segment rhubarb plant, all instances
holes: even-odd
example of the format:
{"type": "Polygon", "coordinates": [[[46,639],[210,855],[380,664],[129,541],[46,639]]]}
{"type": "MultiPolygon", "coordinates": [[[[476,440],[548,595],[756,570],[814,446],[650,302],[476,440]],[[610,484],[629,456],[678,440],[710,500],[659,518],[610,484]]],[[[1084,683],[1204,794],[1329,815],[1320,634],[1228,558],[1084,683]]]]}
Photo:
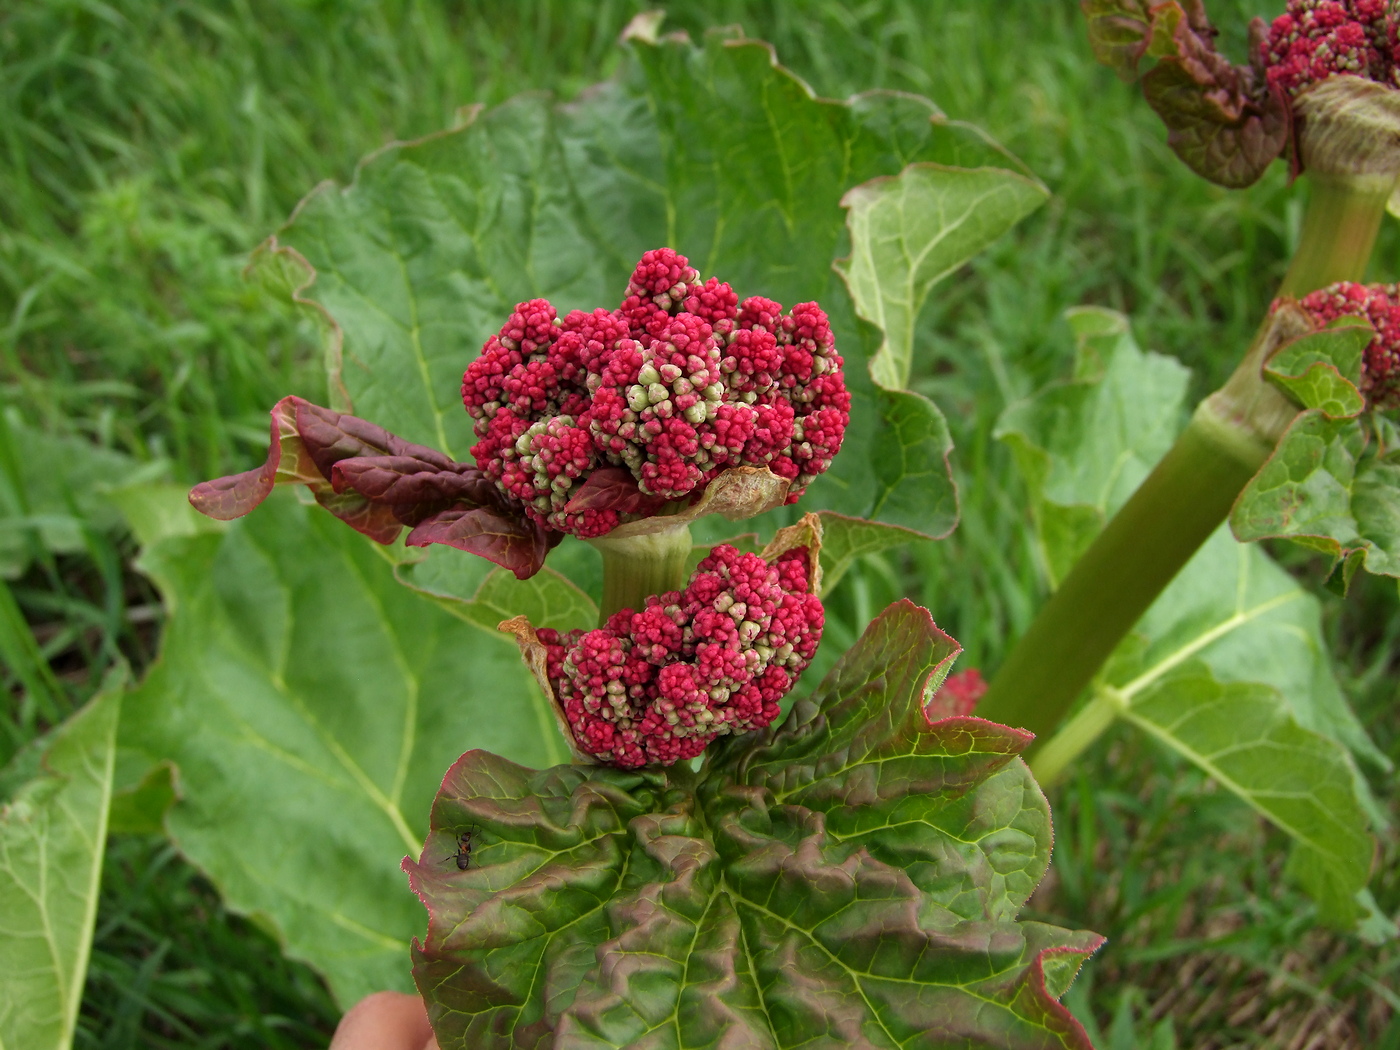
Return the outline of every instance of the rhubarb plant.
{"type": "Polygon", "coordinates": [[[143,563],[175,610],[158,667],[123,703],[112,808],[135,826],[162,826],[225,894],[325,974],[340,1001],[415,982],[442,1046],[1089,1046],[1061,998],[1100,937],[1018,917],[1049,864],[1052,825],[1037,779],[1058,780],[1113,722],[1125,722],[1193,762],[1292,838],[1289,870],[1331,922],[1394,935],[1366,891],[1378,813],[1362,771],[1390,767],[1345,702],[1330,668],[1316,599],[1248,540],[1286,536],[1334,559],[1339,591],[1361,570],[1396,575],[1400,519],[1395,288],[1358,285],[1400,166],[1393,144],[1400,52],[1390,11],[1370,0],[1293,0],[1285,17],[1254,28],[1248,65],[1225,59],[1200,1],[1084,0],[1095,53],[1142,86],[1184,162],[1224,186],[1246,186],[1279,157],[1312,187],[1299,252],[1233,378],[1183,421],[1187,371],[1137,347],[1122,316],[1091,308],[1070,315],[1080,346],[1072,377],[1006,409],[998,429],[1022,469],[1051,598],[988,684],[971,668],[948,678],[959,645],[907,600],[858,625],[848,652],[822,648],[826,595],[864,554],[947,536],[958,521],[946,417],[916,386],[921,312],[938,284],[1044,201],[1049,191],[993,140],[908,94],[818,100],[763,44],[718,32],[699,45],[635,19],[618,76],[566,105],[535,95],[467,113],[454,129],[370,155],[348,187],[320,186],[255,256],[252,274],[315,318],[326,340],[326,405],[291,394],[273,406],[264,463],[190,492],[198,520],[132,494],[128,514],[151,523],[143,563]]]}
{"type": "Polygon", "coordinates": [[[409,949],[442,1046],[687,1044],[728,1026],[744,1046],[791,1046],[822,1036],[886,1045],[1088,1046],[1083,1030],[1059,1001],[1099,937],[1017,918],[1050,861],[1049,808],[1020,758],[1029,736],[972,716],[976,674],[939,691],[958,648],[925,610],[900,602],[875,620],[851,652],[820,654],[824,595],[862,555],[950,531],[958,514],[947,424],[933,401],[911,389],[915,322],[931,288],[1040,204],[1048,191],[992,139],[910,95],[874,93],[840,103],[818,99],[760,43],[715,33],[699,47],[637,20],[619,76],[568,106],[531,96],[476,113],[453,130],[368,157],[350,187],[317,189],[257,255],[252,273],[316,317],[326,337],[328,399],[288,396],[273,407],[263,465],[193,489],[194,520],[135,492],[125,509],[150,525],[143,563],[175,607],[161,663],[125,706],[115,780],[124,820],[160,823],[235,907],[255,914],[326,975],[341,1002],[410,983],[409,949]],[[866,230],[891,229],[903,207],[933,243],[909,272],[905,303],[874,279],[866,230]]]}

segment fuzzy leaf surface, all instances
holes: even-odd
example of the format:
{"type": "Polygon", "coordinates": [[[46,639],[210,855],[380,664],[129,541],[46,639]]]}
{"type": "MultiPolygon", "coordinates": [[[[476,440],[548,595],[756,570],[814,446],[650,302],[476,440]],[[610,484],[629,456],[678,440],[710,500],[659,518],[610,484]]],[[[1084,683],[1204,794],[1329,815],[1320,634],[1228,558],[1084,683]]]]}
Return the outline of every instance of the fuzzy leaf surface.
{"type": "Polygon", "coordinates": [[[920,608],[901,601],[878,618],[810,698],[800,701],[782,727],[729,747],[698,778],[683,767],[626,773],[602,767],[567,766],[536,772],[479,751],[467,753],[448,774],[433,810],[433,830],[419,860],[404,863],[431,916],[414,971],[443,1049],[502,1047],[1088,1047],[1083,1031],[1057,1000],[1099,937],[1014,918],[1049,864],[1050,826],[1045,801],[1017,755],[1029,740],[1021,733],[969,717],[929,721],[923,710],[959,649],[920,608]]]}
{"type": "Polygon", "coordinates": [[[67,1050],[71,1046],[83,991],[95,921],[113,778],[116,737],[124,683],[111,684],[52,734],[29,778],[0,801],[0,1046],[42,1050],[67,1050]]]}
{"type": "Polygon", "coordinates": [[[1360,566],[1377,575],[1400,577],[1400,449],[1394,442],[1394,430],[1381,421],[1330,419],[1320,410],[1303,412],[1289,428],[1271,457],[1238,499],[1231,514],[1231,525],[1240,541],[1287,538],[1328,555],[1341,564],[1347,581],[1360,566]]]}
{"type": "Polygon", "coordinates": [[[332,518],[279,492],[254,514],[219,533],[174,537],[149,548],[141,562],[175,612],[165,632],[160,663],[126,701],[121,731],[124,764],[135,782],[160,763],[172,763],[181,795],[166,817],[166,829],[187,857],[211,877],[232,909],[260,916],[294,956],[325,974],[339,1002],[347,1006],[372,990],[409,987],[408,942],[422,922],[396,868],[405,850],[417,851],[426,832],[426,814],[442,773],[467,744],[481,744],[520,761],[547,764],[567,755],[550,714],[510,640],[463,621],[394,581],[392,562],[332,518]]]}
{"type": "MultiPolygon", "coordinates": [[[[701,45],[637,31],[618,76],[565,106],[533,94],[476,113],[467,125],[414,143],[392,145],[366,159],[347,189],[326,185],[309,196],[259,256],[264,279],[318,312],[326,323],[337,406],[459,460],[465,459],[475,439],[459,398],[461,373],[520,300],[546,296],[561,311],[617,305],[641,252],[665,243],[688,255],[700,272],[729,281],[741,296],[763,294],[786,304],[818,299],[830,313],[855,403],[843,453],[808,493],[805,506],[876,517],[923,531],[947,532],[955,521],[956,499],[946,464],[947,428],[936,408],[917,395],[885,396],[863,374],[874,352],[831,265],[845,234],[840,198],[853,185],[921,161],[945,165],[950,179],[993,180],[986,166],[1015,169],[1018,163],[974,128],[947,121],[929,101],[896,93],[868,93],[843,103],[819,99],[760,42],[712,32],[701,45]]],[[[1002,173],[1020,186],[1035,185],[1021,174],[1002,173]]]]}
{"type": "MultiPolygon", "coordinates": [[[[1322,629],[1320,604],[1257,546],[1236,544],[1224,526],[1212,536],[1157,599],[1116,652],[1094,687],[1118,696],[1121,718],[1135,719],[1137,702],[1150,695],[1152,714],[1141,716],[1141,727],[1211,773],[1201,742],[1186,732],[1193,703],[1208,692],[1200,683],[1204,673],[1230,697],[1247,697],[1250,711],[1270,706],[1272,715],[1237,722],[1234,747],[1253,757],[1235,777],[1220,782],[1293,835],[1298,856],[1316,857],[1320,833],[1297,834],[1300,825],[1265,801],[1274,789],[1268,776],[1314,785],[1327,806],[1326,841],[1333,841],[1338,857],[1349,857],[1358,835],[1364,839],[1369,793],[1347,750],[1383,769],[1389,766],[1348,706],[1335,679],[1322,629]],[[1349,785],[1344,798],[1333,790],[1340,769],[1349,785]],[[1186,677],[1173,673],[1188,666],[1200,672],[1186,677]],[[1279,749],[1277,739],[1287,739],[1298,745],[1279,749]],[[1253,760],[1271,754],[1276,766],[1253,760]]],[[[1044,545],[1065,542],[1040,522],[1054,522],[1060,510],[1087,507],[1084,517],[1095,523],[1073,538],[1086,543],[1138,484],[1153,461],[1134,452],[1144,444],[1165,450],[1180,423],[1185,376],[1177,364],[1178,383],[1155,381],[1146,357],[1129,336],[1126,321],[1104,310],[1071,317],[1082,338],[1076,380],[1067,386],[1052,386],[1028,402],[1010,407],[999,428],[1012,443],[1038,503],[1036,521],[1044,545]],[[1116,399],[1118,427],[1088,425],[1116,399]],[[1113,487],[1103,485],[1104,473],[1083,464],[1122,464],[1113,487]],[[1058,487],[1037,482],[1042,477],[1060,478],[1058,487]],[[1115,376],[1123,376],[1128,386],[1115,392],[1115,376]]],[[[1332,866],[1333,877],[1304,880],[1330,916],[1348,913],[1352,896],[1363,888],[1366,874],[1349,861],[1332,866]]]]}

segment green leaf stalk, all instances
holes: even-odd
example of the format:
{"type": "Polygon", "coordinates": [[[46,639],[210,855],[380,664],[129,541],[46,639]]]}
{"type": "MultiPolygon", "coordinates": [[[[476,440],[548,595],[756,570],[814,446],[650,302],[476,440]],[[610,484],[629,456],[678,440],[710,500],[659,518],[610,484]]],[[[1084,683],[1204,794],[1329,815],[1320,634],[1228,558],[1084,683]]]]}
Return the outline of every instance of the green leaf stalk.
{"type": "MultiPolygon", "coordinates": [[[[997,673],[977,711],[983,718],[1029,729],[1042,738],[1057,728],[1077,698],[1131,628],[1211,534],[1225,521],[1235,500],[1268,457],[1298,409],[1262,377],[1262,365],[1284,339],[1297,334],[1271,316],[1264,321],[1248,353],[1224,386],[1202,402],[1176,443],[1075,564],[997,673]]],[[[1331,172],[1310,177],[1311,191],[1300,243],[1279,294],[1298,296],[1336,281],[1363,278],[1395,177],[1373,174],[1340,175],[1331,172]]],[[[1073,735],[1053,744],[1056,770],[1062,770],[1112,723],[1110,718],[1091,718],[1066,727],[1073,735]]]]}
{"type": "Polygon", "coordinates": [[[623,608],[642,609],[648,596],[683,589],[686,582],[686,561],[693,547],[688,524],[682,523],[672,528],[616,538],[607,535],[587,541],[603,555],[603,591],[598,624],[603,625],[616,612],[623,608]]]}

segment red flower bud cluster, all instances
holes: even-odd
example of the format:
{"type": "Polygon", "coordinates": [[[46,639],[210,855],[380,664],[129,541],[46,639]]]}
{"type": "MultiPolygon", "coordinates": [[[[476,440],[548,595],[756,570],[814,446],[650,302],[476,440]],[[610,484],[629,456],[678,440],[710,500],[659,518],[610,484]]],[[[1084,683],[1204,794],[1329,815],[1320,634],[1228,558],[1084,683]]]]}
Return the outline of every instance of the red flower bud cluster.
{"type": "Polygon", "coordinates": [[[1340,282],[1309,294],[1300,300],[1300,306],[1321,327],[1343,316],[1365,317],[1375,329],[1376,335],[1365,350],[1362,362],[1362,392],[1373,407],[1387,408],[1400,407],[1400,285],[1365,285],[1352,282],[1340,282]]]}
{"type": "Polygon", "coordinates": [[[462,394],[479,440],[472,450],[480,468],[542,525],[589,538],[660,509],[665,502],[698,498],[711,478],[730,467],[765,467],[793,482],[787,501],[792,503],[838,452],[849,420],[850,402],[827,316],[816,303],[799,304],[787,315],[778,303],[757,297],[740,302],[730,286],[713,278],[703,282],[684,256],[666,248],[646,252],[634,272],[619,310],[576,311],[561,320],[545,299],[522,303],[464,373],[462,394]],[[600,468],[612,468],[606,499],[587,480],[600,468]],[[625,468],[635,485],[629,497],[618,494],[617,468],[625,468]]]}
{"type": "Polygon", "coordinates": [[[1400,44],[1397,40],[1395,20],[1387,14],[1387,0],[1289,0],[1286,12],[1273,21],[1263,55],[1269,83],[1292,96],[1323,79],[1338,75],[1351,75],[1395,86],[1400,85],[1400,44]]]}
{"type": "Polygon", "coordinates": [[[545,628],[537,633],[547,652],[547,674],[579,748],[604,763],[623,768],[669,764],[696,756],[716,737],[765,728],[777,717],[780,702],[813,658],[825,619],[820,601],[808,589],[810,551],[800,548],[783,553],[772,563],[722,544],[700,563],[684,590],[649,597],[643,610],[621,609],[601,629],[563,633],[545,628]]]}

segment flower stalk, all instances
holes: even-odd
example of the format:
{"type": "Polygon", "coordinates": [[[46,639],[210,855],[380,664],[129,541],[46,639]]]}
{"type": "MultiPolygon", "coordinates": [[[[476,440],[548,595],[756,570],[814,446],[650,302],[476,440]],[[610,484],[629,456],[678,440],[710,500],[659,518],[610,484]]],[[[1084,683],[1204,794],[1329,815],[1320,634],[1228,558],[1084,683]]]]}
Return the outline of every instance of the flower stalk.
{"type": "Polygon", "coordinates": [[[599,622],[600,627],[616,612],[624,608],[642,610],[648,597],[682,589],[687,579],[686,563],[693,546],[687,522],[671,528],[618,537],[602,536],[586,541],[601,552],[603,560],[603,590],[599,622]]]}
{"type": "MultiPolygon", "coordinates": [[[[1285,315],[1271,314],[1264,322],[1248,353],[1225,385],[1201,403],[1179,439],[1081,557],[1008,656],[978,708],[979,716],[1034,731],[1042,740],[1061,723],[1069,709],[1135,623],[1207,539],[1227,519],[1235,500],[1270,454],[1298,409],[1262,377],[1262,366],[1280,342],[1293,335],[1285,315]]],[[[1314,176],[1302,238],[1280,293],[1296,297],[1338,280],[1358,280],[1364,275],[1395,176],[1314,176]]],[[[1055,769],[1063,770],[1112,723],[1099,715],[1072,722],[1043,748],[1053,752],[1055,769]]]]}

